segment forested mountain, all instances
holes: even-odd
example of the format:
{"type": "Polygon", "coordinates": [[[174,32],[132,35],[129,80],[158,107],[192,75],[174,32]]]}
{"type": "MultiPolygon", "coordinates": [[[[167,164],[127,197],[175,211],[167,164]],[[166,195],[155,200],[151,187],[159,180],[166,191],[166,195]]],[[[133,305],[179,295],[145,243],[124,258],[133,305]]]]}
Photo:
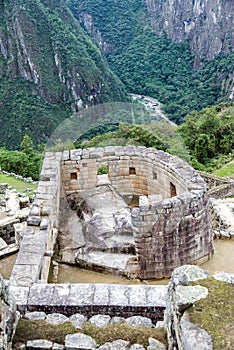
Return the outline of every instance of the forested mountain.
{"type": "Polygon", "coordinates": [[[166,114],[177,123],[181,123],[186,115],[193,110],[199,111],[203,108],[234,98],[233,78],[234,72],[233,33],[233,22],[234,4],[232,0],[224,0],[216,2],[212,0],[117,0],[0,0],[0,123],[0,147],[17,148],[26,133],[31,136],[35,144],[41,143],[61,121],[85,106],[110,101],[125,101],[127,97],[126,91],[155,97],[163,103],[166,114]]]}
{"type": "Polygon", "coordinates": [[[193,110],[200,110],[224,100],[232,100],[234,96],[234,55],[233,51],[234,41],[233,15],[234,11],[234,3],[230,0],[219,1],[207,0],[181,0],[117,0],[67,0],[68,5],[75,16],[96,41],[105,54],[113,70],[125,84],[129,91],[140,94],[149,95],[158,99],[165,104],[165,111],[172,120],[181,123],[185,115],[193,110]]]}
{"type": "Polygon", "coordinates": [[[0,0],[0,125],[0,146],[5,145],[9,148],[13,148],[20,144],[25,133],[33,137],[37,144],[42,142],[63,119],[68,117],[71,113],[86,105],[103,102],[124,100],[126,96],[123,85],[120,81],[110,70],[105,59],[98,48],[84,31],[68,9],[66,3],[62,0],[0,0]]]}

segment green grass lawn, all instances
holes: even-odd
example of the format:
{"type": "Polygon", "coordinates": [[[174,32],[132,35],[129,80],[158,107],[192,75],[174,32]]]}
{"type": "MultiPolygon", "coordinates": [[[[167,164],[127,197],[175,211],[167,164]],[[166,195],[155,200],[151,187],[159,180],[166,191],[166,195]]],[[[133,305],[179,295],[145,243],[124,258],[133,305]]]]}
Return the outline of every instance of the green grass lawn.
{"type": "Polygon", "coordinates": [[[26,188],[27,189],[31,189],[31,191],[26,193],[27,194],[31,195],[33,191],[36,190],[37,186],[37,185],[29,183],[27,183],[23,181],[13,178],[15,177],[8,176],[4,174],[0,174],[0,183],[6,183],[9,185],[7,186],[12,186],[12,188],[17,190],[17,191],[21,193],[25,193],[26,188]]]}
{"type": "Polygon", "coordinates": [[[217,169],[214,173],[215,175],[223,177],[228,176],[234,177],[234,160],[228,163],[218,170],[217,169]]]}
{"type": "Polygon", "coordinates": [[[195,285],[200,285],[208,288],[209,292],[208,297],[197,302],[188,309],[190,321],[200,327],[206,330],[212,337],[214,350],[223,350],[234,349],[234,288],[233,284],[230,284],[218,281],[212,278],[192,283],[195,285]]]}

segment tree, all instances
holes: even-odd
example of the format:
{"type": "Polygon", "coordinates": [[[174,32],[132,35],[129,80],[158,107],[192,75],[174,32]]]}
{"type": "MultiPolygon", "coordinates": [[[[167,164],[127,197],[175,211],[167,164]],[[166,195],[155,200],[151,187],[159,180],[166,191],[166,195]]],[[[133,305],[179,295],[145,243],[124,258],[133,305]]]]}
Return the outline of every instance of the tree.
{"type": "Polygon", "coordinates": [[[28,155],[32,154],[33,152],[33,142],[31,138],[31,137],[26,134],[25,134],[22,141],[20,145],[23,152],[27,154],[28,155]]]}

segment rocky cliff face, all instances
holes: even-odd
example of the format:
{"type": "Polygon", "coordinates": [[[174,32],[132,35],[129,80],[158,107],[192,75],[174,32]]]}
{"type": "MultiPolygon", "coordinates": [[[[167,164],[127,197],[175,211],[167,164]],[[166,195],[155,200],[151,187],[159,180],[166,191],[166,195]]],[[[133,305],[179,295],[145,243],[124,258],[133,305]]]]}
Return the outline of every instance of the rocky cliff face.
{"type": "Polygon", "coordinates": [[[234,45],[234,2],[231,0],[191,0],[145,0],[146,2],[151,25],[158,34],[162,34],[164,30],[172,40],[180,42],[188,40],[191,49],[195,55],[195,67],[199,66],[202,58],[213,59],[218,53],[227,54],[232,50],[234,45]]]}
{"type": "Polygon", "coordinates": [[[7,2],[2,1],[1,8],[2,16],[4,23],[0,31],[0,51],[5,60],[8,60],[8,67],[13,75],[19,76],[25,80],[33,82],[43,96],[51,103],[56,103],[61,99],[72,99],[73,108],[77,110],[84,103],[89,101],[100,102],[106,94],[111,93],[108,90],[108,84],[116,83],[112,74],[108,69],[103,58],[99,52],[82,30],[66,8],[64,1],[58,2],[45,0],[32,3],[29,1],[15,1],[7,2]],[[61,21],[65,18],[66,22],[61,21]]]}

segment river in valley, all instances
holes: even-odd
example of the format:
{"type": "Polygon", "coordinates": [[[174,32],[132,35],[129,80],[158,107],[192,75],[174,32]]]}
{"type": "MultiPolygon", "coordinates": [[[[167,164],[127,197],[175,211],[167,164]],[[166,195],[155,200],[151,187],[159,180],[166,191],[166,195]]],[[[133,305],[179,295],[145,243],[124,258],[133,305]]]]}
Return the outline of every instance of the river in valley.
{"type": "MultiPolygon", "coordinates": [[[[137,280],[130,280],[117,276],[91,271],[73,266],[64,264],[59,264],[58,275],[56,279],[50,278],[50,283],[56,282],[57,283],[102,283],[125,284],[144,284],[144,282],[137,280]]],[[[213,258],[201,266],[203,269],[207,269],[212,274],[223,271],[228,272],[234,273],[234,240],[222,240],[218,239],[214,241],[215,243],[215,253],[213,258]]],[[[15,254],[0,260],[0,272],[4,279],[9,279],[13,267],[17,256],[17,254],[15,254]]],[[[169,280],[165,279],[163,280],[156,281],[154,280],[146,282],[152,284],[167,284],[169,280]]]]}

